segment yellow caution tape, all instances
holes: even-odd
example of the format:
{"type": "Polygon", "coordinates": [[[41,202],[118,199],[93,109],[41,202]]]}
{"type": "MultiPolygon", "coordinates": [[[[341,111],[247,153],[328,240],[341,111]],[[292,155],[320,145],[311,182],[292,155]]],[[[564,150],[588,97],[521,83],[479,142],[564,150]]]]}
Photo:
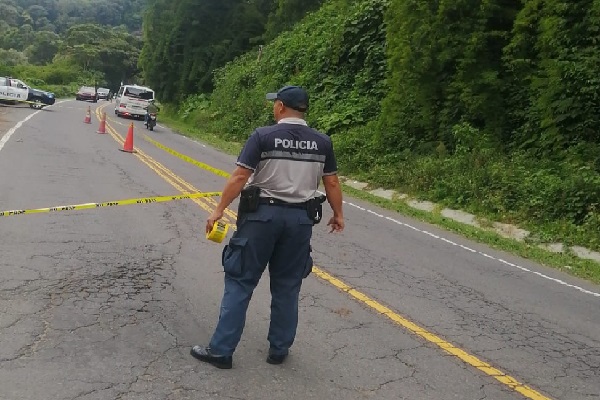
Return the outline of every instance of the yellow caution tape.
{"type": "Polygon", "coordinates": [[[206,164],[193,159],[174,150],[167,147],[145,135],[144,139],[159,148],[179,158],[200,168],[208,171],[220,176],[228,178],[232,175],[226,172],[210,166],[206,164]]]}
{"type": "Polygon", "coordinates": [[[35,209],[4,211],[0,212],[0,217],[7,216],[52,212],[65,211],[71,211],[96,208],[140,204],[149,204],[177,200],[221,196],[222,192],[199,192],[201,193],[196,193],[181,195],[170,196],[152,197],[132,199],[112,201],[101,203],[89,203],[74,205],[61,206],[35,209]]]}

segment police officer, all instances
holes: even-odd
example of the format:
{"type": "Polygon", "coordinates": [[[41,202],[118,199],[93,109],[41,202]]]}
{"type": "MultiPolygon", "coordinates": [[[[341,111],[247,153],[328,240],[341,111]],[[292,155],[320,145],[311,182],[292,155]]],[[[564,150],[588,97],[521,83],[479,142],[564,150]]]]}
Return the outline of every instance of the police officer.
{"type": "Polygon", "coordinates": [[[328,222],[332,232],[341,232],[344,228],[342,195],[332,143],[329,137],[307,126],[304,118],[309,106],[309,96],[302,87],[285,86],[276,93],[267,94],[267,100],[274,100],[273,111],[277,124],[256,129],[247,141],[237,160],[237,167],[223,189],[220,202],[205,224],[207,233],[211,231],[215,222],[222,218],[225,209],[242,193],[236,231],[223,252],[224,281],[225,286],[218,323],[208,346],[193,346],[191,356],[222,369],[232,368],[232,356],[241,337],[245,322],[247,308],[252,294],[268,263],[269,267],[271,299],[271,316],[268,338],[270,345],[267,362],[271,364],[281,364],[286,358],[295,338],[298,320],[298,302],[302,281],[312,271],[312,263],[310,242],[316,212],[310,213],[307,209],[314,206],[319,182],[321,179],[334,216],[328,222]],[[253,193],[247,198],[243,196],[249,189],[253,193]]]}

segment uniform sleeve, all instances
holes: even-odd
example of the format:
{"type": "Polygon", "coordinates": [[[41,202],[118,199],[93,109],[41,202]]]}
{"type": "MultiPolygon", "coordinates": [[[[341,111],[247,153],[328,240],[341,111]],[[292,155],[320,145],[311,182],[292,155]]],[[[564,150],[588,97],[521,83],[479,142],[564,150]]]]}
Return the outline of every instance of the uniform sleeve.
{"type": "Polygon", "coordinates": [[[324,167],[323,171],[323,175],[335,175],[337,172],[337,164],[335,156],[333,149],[333,145],[330,141],[328,150],[326,155],[324,167]]]}
{"type": "Polygon", "coordinates": [[[240,154],[236,163],[239,166],[255,171],[260,161],[261,157],[261,153],[259,137],[258,132],[255,131],[250,137],[245,144],[240,154]]]}

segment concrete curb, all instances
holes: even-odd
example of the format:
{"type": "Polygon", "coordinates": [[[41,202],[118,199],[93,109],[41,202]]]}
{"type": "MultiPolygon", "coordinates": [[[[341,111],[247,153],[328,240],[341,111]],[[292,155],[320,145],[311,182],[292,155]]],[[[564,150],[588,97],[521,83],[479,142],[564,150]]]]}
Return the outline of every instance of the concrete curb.
{"type": "MultiPolygon", "coordinates": [[[[391,190],[379,188],[373,190],[369,188],[369,183],[361,182],[343,177],[339,177],[342,183],[355,189],[367,192],[375,196],[394,201],[403,201],[409,206],[418,210],[434,213],[439,212],[440,215],[458,222],[485,230],[492,231],[503,237],[523,242],[529,237],[530,232],[513,225],[490,221],[485,220],[472,214],[459,210],[448,209],[431,202],[411,199],[408,195],[391,190]]],[[[538,246],[548,251],[556,253],[560,253],[569,252],[580,258],[595,261],[600,263],[600,253],[578,246],[569,247],[561,243],[545,243],[538,246]]]]}

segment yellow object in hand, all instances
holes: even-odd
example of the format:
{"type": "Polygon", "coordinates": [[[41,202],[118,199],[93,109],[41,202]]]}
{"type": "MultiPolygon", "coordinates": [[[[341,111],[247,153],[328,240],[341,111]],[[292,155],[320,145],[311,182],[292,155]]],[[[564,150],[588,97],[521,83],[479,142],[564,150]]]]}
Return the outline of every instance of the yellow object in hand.
{"type": "Polygon", "coordinates": [[[221,243],[223,241],[227,234],[228,229],[228,225],[223,222],[219,221],[217,221],[213,226],[211,232],[206,235],[206,238],[212,241],[217,243],[221,243]]]}

